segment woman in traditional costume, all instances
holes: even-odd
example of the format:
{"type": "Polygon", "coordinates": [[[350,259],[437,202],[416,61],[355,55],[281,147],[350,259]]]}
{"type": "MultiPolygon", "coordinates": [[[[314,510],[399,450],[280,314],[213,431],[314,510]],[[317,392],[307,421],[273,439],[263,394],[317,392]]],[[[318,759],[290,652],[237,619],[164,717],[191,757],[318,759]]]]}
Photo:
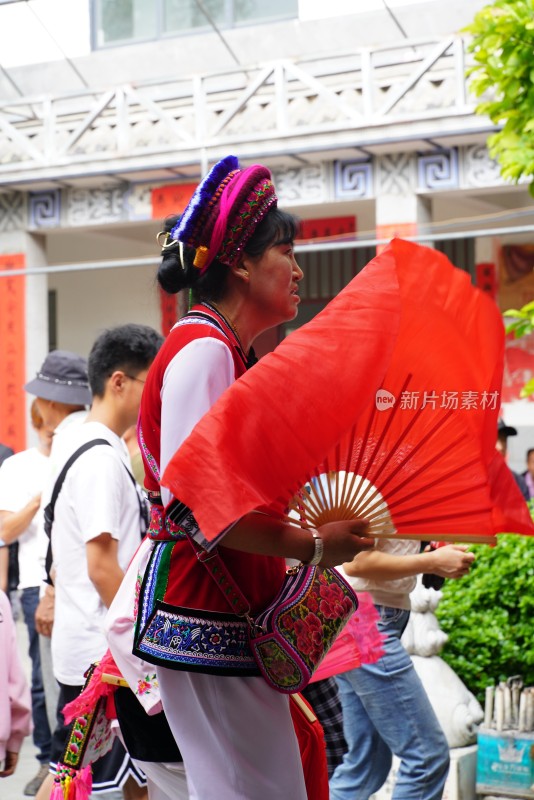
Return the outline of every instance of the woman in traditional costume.
{"type": "MultiPolygon", "coordinates": [[[[285,557],[329,567],[352,559],[357,552],[372,546],[363,520],[351,520],[326,524],[315,531],[303,530],[266,514],[251,513],[220,533],[215,543],[206,541],[191,512],[159,482],[168,463],[199,420],[226,389],[255,363],[252,341],[262,332],[296,318],[299,303],[298,286],[303,274],[295,258],[293,244],[297,229],[296,219],[277,209],[277,199],[269,170],[257,164],[242,170],[232,155],[218,163],[199,186],[181,219],[167,223],[158,282],[169,293],[190,287],[195,305],[174,327],[149,372],[140,412],[139,439],[153,512],[149,533],[153,543],[138,598],[136,654],[156,665],[157,678],[166,715],[184,760],[191,797],[204,799],[305,800],[306,793],[298,747],[290,714],[288,696],[273,691],[260,675],[248,645],[246,620],[230,613],[229,604],[202,562],[216,545],[227,569],[249,602],[252,616],[266,607],[277,594],[285,574],[285,557]]],[[[265,430],[266,437],[280,435],[274,430],[265,430]]],[[[287,403],[291,404],[291,386],[287,387],[287,403]]]]}

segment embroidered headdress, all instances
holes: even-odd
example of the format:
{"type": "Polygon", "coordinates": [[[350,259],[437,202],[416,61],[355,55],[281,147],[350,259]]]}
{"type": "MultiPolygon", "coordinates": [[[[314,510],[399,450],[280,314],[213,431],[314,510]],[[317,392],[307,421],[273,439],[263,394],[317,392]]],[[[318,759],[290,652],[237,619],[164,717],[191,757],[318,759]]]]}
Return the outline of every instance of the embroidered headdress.
{"type": "Polygon", "coordinates": [[[203,274],[215,258],[227,266],[236,266],[242,252],[258,225],[270,209],[277,204],[277,198],[269,170],[262,165],[254,165],[240,170],[236,156],[228,156],[216,164],[197,188],[180,220],[170,233],[171,238],[196,248],[194,264],[203,274]]]}

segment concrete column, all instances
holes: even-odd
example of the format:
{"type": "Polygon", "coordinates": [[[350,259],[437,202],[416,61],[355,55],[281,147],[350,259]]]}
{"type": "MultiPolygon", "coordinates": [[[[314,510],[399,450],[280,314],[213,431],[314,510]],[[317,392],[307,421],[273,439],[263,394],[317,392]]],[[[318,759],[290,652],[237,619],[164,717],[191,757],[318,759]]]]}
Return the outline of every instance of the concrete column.
{"type": "MultiPolygon", "coordinates": [[[[430,203],[426,198],[413,194],[400,196],[390,194],[377,197],[376,202],[376,229],[377,239],[390,239],[397,236],[402,238],[416,235],[426,223],[431,222],[430,203]]],[[[432,246],[432,242],[424,243],[432,246]]]]}

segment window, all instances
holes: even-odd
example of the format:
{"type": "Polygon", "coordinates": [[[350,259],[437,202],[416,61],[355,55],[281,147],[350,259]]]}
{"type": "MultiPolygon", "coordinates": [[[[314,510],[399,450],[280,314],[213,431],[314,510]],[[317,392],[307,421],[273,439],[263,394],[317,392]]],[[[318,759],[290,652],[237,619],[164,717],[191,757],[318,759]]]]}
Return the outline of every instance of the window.
{"type": "Polygon", "coordinates": [[[122,43],[143,41],[160,38],[166,35],[187,34],[206,31],[211,29],[210,17],[217,26],[222,29],[296,17],[298,13],[298,0],[214,0],[202,0],[202,5],[207,14],[195,0],[93,0],[93,11],[94,43],[97,48],[122,43]]]}

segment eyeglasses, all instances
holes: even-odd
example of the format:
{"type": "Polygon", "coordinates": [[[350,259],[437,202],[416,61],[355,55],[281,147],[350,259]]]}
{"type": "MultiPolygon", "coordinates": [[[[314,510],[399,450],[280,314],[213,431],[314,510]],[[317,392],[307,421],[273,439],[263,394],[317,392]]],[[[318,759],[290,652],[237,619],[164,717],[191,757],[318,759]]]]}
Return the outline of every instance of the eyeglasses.
{"type": "Polygon", "coordinates": [[[125,373],[125,376],[130,379],[141,383],[144,384],[146,383],[146,379],[141,379],[135,376],[125,373]]]}

